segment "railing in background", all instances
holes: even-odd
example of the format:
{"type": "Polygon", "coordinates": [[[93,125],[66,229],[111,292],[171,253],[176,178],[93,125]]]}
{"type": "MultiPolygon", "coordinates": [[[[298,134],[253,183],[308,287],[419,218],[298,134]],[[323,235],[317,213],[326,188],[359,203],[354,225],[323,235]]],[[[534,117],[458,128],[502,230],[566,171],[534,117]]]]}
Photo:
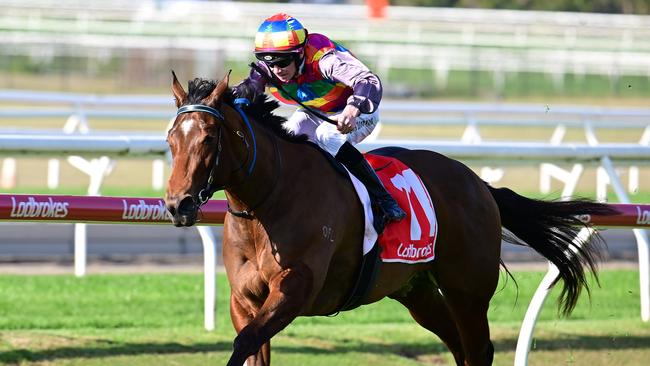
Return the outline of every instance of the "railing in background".
{"type": "MultiPolygon", "coordinates": [[[[650,108],[613,108],[578,106],[562,106],[535,104],[499,104],[432,102],[408,102],[387,100],[382,103],[382,123],[387,125],[450,126],[464,126],[464,130],[459,139],[466,143],[477,144],[485,140],[480,131],[482,127],[500,126],[521,127],[541,127],[554,129],[545,137],[539,137],[540,142],[545,139],[553,144],[563,143],[568,128],[580,128],[589,144],[598,145],[598,129],[635,129],[639,131],[638,144],[650,145],[650,108]]],[[[0,119],[7,120],[54,118],[62,118],[62,131],[69,134],[122,135],[121,133],[92,130],[91,119],[125,119],[142,121],[141,129],[164,131],[164,127],[174,116],[172,97],[153,95],[101,95],[13,90],[0,90],[0,101],[30,106],[0,108],[0,119]],[[157,123],[148,125],[147,120],[157,123]]],[[[103,179],[116,162],[99,159],[84,162],[81,158],[73,158],[68,161],[87,173],[91,180],[89,194],[97,194],[103,179]]],[[[543,193],[549,193],[551,177],[575,184],[583,171],[581,164],[576,164],[568,170],[546,162],[541,169],[540,188],[543,193]]],[[[1,172],[1,182],[6,189],[15,182],[16,160],[5,160],[1,172]]],[[[164,160],[156,160],[152,167],[152,188],[161,189],[164,179],[164,160]]],[[[48,187],[55,188],[58,183],[59,159],[52,159],[49,164],[48,187]]],[[[628,192],[637,192],[639,187],[639,170],[633,166],[629,168],[628,192]]],[[[503,169],[484,167],[482,177],[491,182],[497,182],[503,175],[503,169]]],[[[600,199],[609,180],[601,169],[597,183],[600,199]]],[[[13,130],[4,128],[0,132],[40,134],[39,130],[28,130],[22,127],[13,130]]],[[[291,108],[285,106],[279,110],[280,114],[289,115],[291,108]]],[[[371,137],[377,137],[378,130],[371,137]]],[[[53,131],[43,131],[49,135],[53,131]]]]}
{"type": "Polygon", "coordinates": [[[6,30],[0,40],[4,57],[17,56],[46,61],[56,57],[94,60],[97,69],[104,67],[113,58],[130,59],[122,75],[144,78],[143,71],[168,69],[169,65],[185,63],[203,75],[213,74],[224,61],[242,62],[251,58],[250,52],[253,36],[262,19],[275,12],[286,12],[300,18],[311,32],[324,33],[352,48],[358,56],[369,62],[386,78],[392,68],[433,70],[439,89],[445,87],[450,71],[486,71],[492,73],[496,87],[503,84],[507,73],[533,72],[551,75],[557,87],[562,87],[565,74],[586,75],[601,75],[614,80],[626,75],[647,76],[650,62],[650,16],[476,9],[462,9],[390,6],[386,18],[380,21],[369,19],[366,6],[356,5],[182,1],[108,2],[102,1],[30,1],[2,0],[0,4],[0,28],[6,30]],[[159,64],[155,60],[166,56],[170,62],[159,64]],[[337,15],[323,18],[323,14],[337,15]]]}

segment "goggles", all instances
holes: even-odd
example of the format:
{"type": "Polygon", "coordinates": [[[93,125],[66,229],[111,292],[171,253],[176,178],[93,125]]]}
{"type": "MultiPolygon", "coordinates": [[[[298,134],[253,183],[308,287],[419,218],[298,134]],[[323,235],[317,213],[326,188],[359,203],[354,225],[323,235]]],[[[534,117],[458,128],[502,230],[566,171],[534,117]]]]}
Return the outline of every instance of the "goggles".
{"type": "Polygon", "coordinates": [[[277,66],[280,68],[286,68],[295,60],[295,56],[292,54],[256,54],[256,57],[261,61],[265,63],[269,68],[274,68],[272,67],[277,66]]]}

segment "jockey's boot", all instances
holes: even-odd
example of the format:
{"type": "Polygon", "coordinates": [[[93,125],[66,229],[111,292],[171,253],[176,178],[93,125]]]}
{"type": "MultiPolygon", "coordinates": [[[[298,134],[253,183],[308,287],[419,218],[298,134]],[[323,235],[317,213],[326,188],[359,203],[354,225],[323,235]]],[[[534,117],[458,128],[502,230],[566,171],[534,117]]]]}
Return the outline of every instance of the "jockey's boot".
{"type": "Polygon", "coordinates": [[[391,221],[400,221],[407,215],[399,206],[393,197],[389,194],[371,166],[363,157],[363,155],[352,145],[347,141],[339,150],[335,157],[339,161],[367,188],[373,207],[374,220],[373,224],[378,234],[381,234],[386,224],[391,221]]]}

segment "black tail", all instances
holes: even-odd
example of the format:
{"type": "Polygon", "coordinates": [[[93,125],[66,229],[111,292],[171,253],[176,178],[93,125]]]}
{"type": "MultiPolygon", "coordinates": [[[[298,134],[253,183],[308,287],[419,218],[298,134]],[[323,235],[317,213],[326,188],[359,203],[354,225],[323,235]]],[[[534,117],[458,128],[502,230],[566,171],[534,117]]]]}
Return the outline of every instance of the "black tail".
{"type": "Polygon", "coordinates": [[[505,187],[497,189],[489,187],[491,192],[499,207],[502,225],[517,237],[504,234],[504,240],[513,244],[528,245],[555,265],[559,270],[559,275],[551,285],[555,285],[560,278],[563,280],[563,287],[559,300],[560,311],[565,315],[569,315],[576,305],[580,293],[583,287],[589,294],[589,287],[586,279],[585,266],[589,269],[597,280],[597,262],[600,258],[599,246],[593,244],[604,243],[598,235],[594,236],[595,241],[580,242],[578,246],[572,245],[579,231],[587,225],[579,219],[577,215],[613,215],[619,212],[605,204],[584,200],[560,201],[547,201],[531,199],[522,196],[505,187]]]}

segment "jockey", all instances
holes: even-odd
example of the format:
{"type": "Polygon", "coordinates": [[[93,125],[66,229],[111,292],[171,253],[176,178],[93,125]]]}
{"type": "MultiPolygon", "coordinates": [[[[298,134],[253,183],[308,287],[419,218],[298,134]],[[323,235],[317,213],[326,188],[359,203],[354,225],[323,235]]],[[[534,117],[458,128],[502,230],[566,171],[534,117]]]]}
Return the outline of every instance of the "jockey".
{"type": "Polygon", "coordinates": [[[406,215],[382,184],[372,168],[353,145],[361,141],[373,131],[379,120],[378,108],[382,95],[382,87],[379,78],[345,48],[321,34],[309,34],[298,20],[286,14],[278,13],[266,19],[260,26],[255,38],[255,55],[259,71],[253,68],[249,76],[232,90],[236,96],[249,96],[263,93],[267,85],[274,96],[283,103],[298,104],[296,100],[336,122],[336,126],[309,113],[303,108],[298,108],[286,122],[284,128],[296,135],[305,134],[322,148],[331,154],[365,185],[373,204],[381,209],[379,220],[375,220],[378,232],[382,231],[386,222],[402,220],[406,215]],[[272,86],[269,79],[273,77],[282,84],[280,89],[272,86]]]}

